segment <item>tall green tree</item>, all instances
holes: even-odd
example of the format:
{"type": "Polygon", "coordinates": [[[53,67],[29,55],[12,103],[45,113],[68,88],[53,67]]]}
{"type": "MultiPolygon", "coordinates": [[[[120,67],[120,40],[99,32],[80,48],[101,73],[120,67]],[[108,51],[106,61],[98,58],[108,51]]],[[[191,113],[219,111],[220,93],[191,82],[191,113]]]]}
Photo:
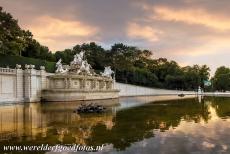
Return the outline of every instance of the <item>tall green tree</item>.
{"type": "Polygon", "coordinates": [[[53,55],[49,49],[48,47],[43,46],[38,42],[34,39],[32,34],[30,31],[26,31],[20,28],[19,24],[18,26],[18,21],[13,18],[11,14],[4,11],[2,7],[0,7],[0,53],[10,55],[15,55],[29,57],[37,58],[47,60],[53,61],[55,60],[53,55]]]}
{"type": "Polygon", "coordinates": [[[13,18],[11,14],[5,12],[1,6],[0,8],[0,52],[4,54],[15,55],[21,55],[21,52],[25,49],[27,45],[27,41],[32,38],[32,34],[28,31],[23,30],[19,27],[18,22],[18,21],[13,18]]]}
{"type": "Polygon", "coordinates": [[[224,66],[222,66],[218,68],[217,69],[213,78],[213,81],[214,87],[216,90],[223,91],[230,90],[230,69],[224,66]]]}

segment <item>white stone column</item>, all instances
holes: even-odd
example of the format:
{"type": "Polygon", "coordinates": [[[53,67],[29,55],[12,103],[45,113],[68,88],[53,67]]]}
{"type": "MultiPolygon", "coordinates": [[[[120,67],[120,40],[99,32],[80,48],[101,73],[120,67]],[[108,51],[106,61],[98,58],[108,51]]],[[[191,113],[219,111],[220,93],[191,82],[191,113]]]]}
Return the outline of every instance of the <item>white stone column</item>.
{"type": "Polygon", "coordinates": [[[41,66],[40,69],[41,83],[41,90],[43,90],[47,88],[47,77],[46,79],[47,75],[47,72],[46,74],[45,67],[43,66],[41,66]]]}
{"type": "Polygon", "coordinates": [[[33,65],[30,65],[28,69],[28,66],[24,72],[24,79],[25,87],[24,91],[25,97],[25,102],[35,102],[40,101],[40,98],[37,94],[37,79],[36,79],[37,77],[36,70],[35,70],[33,65]]]}
{"type": "Polygon", "coordinates": [[[25,101],[29,101],[29,100],[31,96],[31,89],[30,91],[31,87],[31,80],[30,73],[30,69],[26,67],[26,69],[24,71],[24,93],[25,101]]]}
{"type": "Polygon", "coordinates": [[[23,80],[23,69],[22,71],[21,67],[17,67],[16,70],[16,100],[20,102],[23,102],[24,100],[24,94],[23,87],[24,89],[23,80]]]}

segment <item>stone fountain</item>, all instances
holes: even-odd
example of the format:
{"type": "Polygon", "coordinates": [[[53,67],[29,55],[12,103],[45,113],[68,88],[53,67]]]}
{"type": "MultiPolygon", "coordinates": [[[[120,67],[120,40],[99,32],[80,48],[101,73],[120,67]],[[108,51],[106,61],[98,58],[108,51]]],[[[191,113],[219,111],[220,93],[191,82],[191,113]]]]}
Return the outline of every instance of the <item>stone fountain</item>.
{"type": "Polygon", "coordinates": [[[48,76],[48,88],[42,91],[42,99],[45,101],[68,101],[85,100],[108,99],[118,98],[119,90],[114,89],[115,77],[114,73],[109,66],[104,68],[104,72],[100,73],[101,74],[96,74],[89,63],[84,58],[84,51],[79,52],[81,53],[75,55],[73,61],[68,65],[62,65],[62,60],[60,59],[56,64],[57,69],[54,75],[48,76]]]}

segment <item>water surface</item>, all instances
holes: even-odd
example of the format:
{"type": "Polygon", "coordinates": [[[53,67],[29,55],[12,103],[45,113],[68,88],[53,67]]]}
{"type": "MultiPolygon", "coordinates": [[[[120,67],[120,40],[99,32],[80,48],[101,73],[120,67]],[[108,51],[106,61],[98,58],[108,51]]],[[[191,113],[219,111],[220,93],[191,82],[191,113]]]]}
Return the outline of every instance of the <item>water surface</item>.
{"type": "MultiPolygon", "coordinates": [[[[148,153],[171,154],[182,154],[189,153],[193,154],[224,153],[230,153],[230,98],[221,98],[207,97],[201,100],[196,98],[180,100],[153,102],[151,97],[132,97],[112,101],[119,101],[120,105],[111,106],[107,112],[99,114],[80,115],[72,112],[79,104],[79,102],[73,103],[35,103],[16,105],[10,105],[0,106],[0,146],[7,145],[32,145],[49,144],[53,145],[58,144],[71,144],[73,143],[85,145],[105,145],[104,150],[97,153],[134,153],[143,154],[148,153]]],[[[53,153],[51,152],[38,152],[41,153],[53,153]]],[[[26,153],[25,151],[20,153],[26,153]]]]}

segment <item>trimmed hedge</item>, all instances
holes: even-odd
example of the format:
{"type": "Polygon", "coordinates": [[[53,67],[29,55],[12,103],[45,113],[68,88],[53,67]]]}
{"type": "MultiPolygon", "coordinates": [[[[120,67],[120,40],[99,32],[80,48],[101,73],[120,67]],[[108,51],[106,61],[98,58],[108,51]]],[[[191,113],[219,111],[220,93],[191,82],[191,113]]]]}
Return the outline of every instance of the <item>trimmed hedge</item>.
{"type": "Polygon", "coordinates": [[[40,68],[40,66],[45,66],[47,72],[53,73],[55,70],[55,64],[56,64],[55,62],[51,62],[44,60],[37,59],[25,57],[17,56],[12,56],[1,54],[0,55],[0,67],[6,67],[15,68],[16,66],[16,64],[18,64],[22,65],[22,68],[26,67],[25,66],[25,64],[30,64],[35,65],[35,68],[39,70],[40,68]]]}

